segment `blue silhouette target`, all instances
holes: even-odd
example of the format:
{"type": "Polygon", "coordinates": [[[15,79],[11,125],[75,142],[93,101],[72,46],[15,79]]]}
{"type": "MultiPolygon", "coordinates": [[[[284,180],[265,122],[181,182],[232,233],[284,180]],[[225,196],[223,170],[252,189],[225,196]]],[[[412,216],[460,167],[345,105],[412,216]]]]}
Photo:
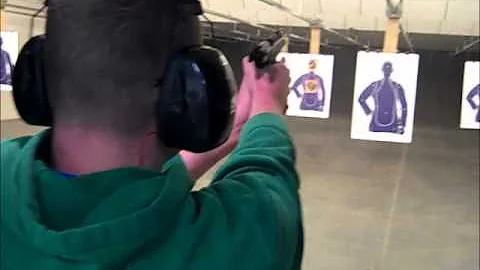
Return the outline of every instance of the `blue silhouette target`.
{"type": "Polygon", "coordinates": [[[352,128],[351,135],[353,139],[394,142],[403,143],[411,143],[413,136],[413,131],[415,104],[419,59],[418,55],[412,54],[399,54],[360,52],[358,55],[356,80],[352,120],[352,128]]]}
{"type": "Polygon", "coordinates": [[[15,32],[1,32],[0,39],[0,82],[1,90],[7,91],[11,91],[12,77],[14,65],[18,54],[18,34],[15,32]]]}
{"type": "Polygon", "coordinates": [[[462,106],[460,127],[463,129],[480,129],[480,62],[465,62],[465,70],[463,86],[462,99],[462,106]]]}
{"type": "Polygon", "coordinates": [[[284,58],[286,64],[290,71],[290,76],[292,80],[290,87],[291,92],[288,98],[288,106],[287,115],[291,116],[302,117],[321,118],[325,119],[330,117],[330,110],[334,61],[334,55],[328,55],[302,54],[288,53],[281,53],[278,58],[284,58]]]}

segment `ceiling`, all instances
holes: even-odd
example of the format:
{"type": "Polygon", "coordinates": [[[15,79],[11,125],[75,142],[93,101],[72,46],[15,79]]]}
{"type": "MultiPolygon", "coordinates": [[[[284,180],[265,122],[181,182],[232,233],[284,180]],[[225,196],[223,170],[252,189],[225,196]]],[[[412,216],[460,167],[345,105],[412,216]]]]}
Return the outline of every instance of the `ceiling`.
{"type": "MultiPolygon", "coordinates": [[[[414,33],[450,35],[478,36],[480,32],[479,22],[480,12],[480,0],[404,0],[402,24],[407,32],[414,33]]],[[[386,10],[386,0],[271,0],[269,1],[280,3],[296,13],[311,19],[317,18],[321,19],[326,27],[337,29],[346,29],[351,28],[360,30],[377,31],[382,31],[386,22],[385,8],[386,10]]],[[[257,0],[202,0],[205,8],[238,17],[251,22],[275,25],[308,26],[308,24],[276,8],[257,0]]],[[[214,20],[223,20],[218,17],[214,20]]]]}
{"type": "MultiPolygon", "coordinates": [[[[201,0],[206,9],[235,17],[251,23],[269,25],[273,28],[280,26],[290,26],[293,32],[308,39],[308,24],[281,10],[264,3],[261,1],[269,1],[281,4],[293,12],[310,19],[320,18],[324,26],[336,30],[365,44],[375,47],[381,47],[383,40],[383,32],[386,21],[385,9],[386,5],[385,0],[201,0]]],[[[480,0],[404,0],[404,8],[402,24],[412,41],[415,49],[436,50],[453,52],[472,41],[477,40],[480,33],[480,0]]],[[[244,32],[255,33],[254,29],[242,28],[245,24],[232,25],[232,21],[215,16],[209,15],[210,20],[216,22],[216,27],[227,31],[223,34],[232,36],[231,30],[240,26],[244,32]]],[[[42,7],[44,0],[7,0],[8,5],[18,5],[32,9],[24,11],[29,14],[42,7]]],[[[348,42],[330,33],[324,33],[322,37],[322,42],[330,44],[346,45],[348,42]]],[[[401,38],[399,47],[408,50],[405,39],[401,38]]],[[[480,47],[478,43],[469,51],[478,51],[480,47]]],[[[7,10],[17,10],[7,6],[7,10]]]]}
{"type": "MultiPolygon", "coordinates": [[[[475,36],[480,36],[480,0],[404,0],[404,11],[402,23],[406,31],[410,33],[475,36]]],[[[386,22],[385,9],[385,0],[269,0],[282,4],[297,13],[308,18],[320,18],[326,27],[337,29],[354,29],[372,31],[382,31],[386,22]]],[[[258,0],[201,0],[205,8],[240,18],[254,23],[274,25],[308,26],[305,22],[287,14],[276,8],[268,5],[258,0]]],[[[16,4],[36,8],[43,4],[44,0],[8,0],[7,4],[16,4]]],[[[227,21],[217,17],[212,17],[216,21],[227,21]]],[[[400,0],[394,0],[391,2],[397,2],[400,0]]]]}

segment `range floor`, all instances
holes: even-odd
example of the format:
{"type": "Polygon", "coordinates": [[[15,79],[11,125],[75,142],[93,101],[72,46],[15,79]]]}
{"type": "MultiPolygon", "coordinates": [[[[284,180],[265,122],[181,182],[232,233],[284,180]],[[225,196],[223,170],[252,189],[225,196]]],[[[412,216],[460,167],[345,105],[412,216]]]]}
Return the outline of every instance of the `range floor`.
{"type": "MultiPolygon", "coordinates": [[[[340,118],[327,121],[308,119],[289,119],[290,127],[298,149],[298,168],[302,181],[302,195],[306,232],[306,247],[303,270],[478,270],[479,233],[479,135],[478,131],[461,131],[454,128],[425,127],[415,129],[414,144],[406,145],[349,140],[349,119],[340,118]]],[[[26,126],[18,121],[1,122],[2,138],[32,133],[38,129],[26,126]]],[[[206,185],[212,173],[210,172],[199,184],[206,185]]]]}

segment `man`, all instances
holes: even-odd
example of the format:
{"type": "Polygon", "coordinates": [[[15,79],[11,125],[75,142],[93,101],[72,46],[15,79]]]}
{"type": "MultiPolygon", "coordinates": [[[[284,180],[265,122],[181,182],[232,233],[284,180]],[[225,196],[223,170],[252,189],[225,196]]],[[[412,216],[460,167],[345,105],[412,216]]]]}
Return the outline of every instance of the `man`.
{"type": "Polygon", "coordinates": [[[480,84],[479,84],[471,90],[468,95],[467,98],[468,103],[469,103],[473,110],[478,110],[475,120],[475,121],[480,123],[480,109],[479,111],[480,105],[480,84]],[[477,98],[479,103],[479,105],[477,105],[474,99],[477,98]]]}
{"type": "Polygon", "coordinates": [[[323,78],[316,74],[315,71],[317,67],[317,61],[312,59],[309,63],[309,72],[303,75],[294,82],[292,89],[296,94],[298,98],[302,98],[302,101],[300,107],[301,110],[310,110],[322,112],[324,108],[325,100],[325,90],[324,85],[323,78]],[[301,85],[304,91],[303,96],[298,89],[301,85]]]}
{"type": "Polygon", "coordinates": [[[3,40],[1,36],[0,38],[0,84],[7,85],[11,85],[11,76],[13,68],[13,65],[9,54],[7,51],[3,50],[3,40]]]}
{"type": "Polygon", "coordinates": [[[382,69],[384,76],[383,80],[376,81],[369,85],[360,95],[359,102],[363,109],[365,114],[369,115],[373,114],[369,129],[372,132],[386,132],[404,135],[408,109],[404,91],[402,86],[391,79],[391,75],[393,72],[393,66],[391,62],[385,62],[382,69]],[[375,108],[372,110],[367,103],[368,98],[373,98],[374,100],[375,108]]]}
{"type": "Polygon", "coordinates": [[[182,153],[183,160],[177,155],[178,149],[168,149],[153,134],[157,132],[153,113],[156,95],[150,84],[164,72],[167,56],[178,50],[201,42],[198,19],[193,16],[180,19],[175,13],[176,5],[182,1],[104,1],[100,0],[82,1],[52,0],[49,4],[47,27],[46,62],[47,84],[54,115],[54,128],[36,135],[2,142],[1,193],[2,209],[1,270],[91,270],[96,269],[161,270],[206,269],[224,270],[247,269],[300,269],[303,244],[301,208],[298,194],[299,184],[295,168],[294,149],[283,118],[288,92],[289,77],[287,68],[280,62],[258,79],[251,63],[244,61],[244,77],[238,97],[234,131],[228,141],[217,149],[204,154],[182,153]],[[195,179],[232,151],[231,156],[217,173],[209,187],[197,192],[191,192],[195,179]]]}

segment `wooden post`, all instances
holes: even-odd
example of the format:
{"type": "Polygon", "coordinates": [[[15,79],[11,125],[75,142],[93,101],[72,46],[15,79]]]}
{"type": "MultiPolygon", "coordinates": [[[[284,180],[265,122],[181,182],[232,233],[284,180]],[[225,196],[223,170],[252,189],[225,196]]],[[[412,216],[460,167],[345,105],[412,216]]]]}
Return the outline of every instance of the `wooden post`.
{"type": "Polygon", "coordinates": [[[6,15],[4,10],[2,8],[0,11],[0,27],[1,31],[5,31],[6,29],[6,15]]]}
{"type": "Polygon", "coordinates": [[[387,22],[385,33],[384,42],[384,47],[383,51],[389,53],[396,53],[398,52],[398,48],[400,29],[400,22],[398,18],[389,18],[387,22]]]}
{"type": "Polygon", "coordinates": [[[321,28],[319,27],[312,27],[310,31],[310,54],[320,54],[321,38],[321,28]]]}
{"type": "Polygon", "coordinates": [[[282,52],[288,53],[289,51],[289,38],[287,35],[285,38],[285,42],[286,42],[284,47],[282,48],[282,52]]]}

